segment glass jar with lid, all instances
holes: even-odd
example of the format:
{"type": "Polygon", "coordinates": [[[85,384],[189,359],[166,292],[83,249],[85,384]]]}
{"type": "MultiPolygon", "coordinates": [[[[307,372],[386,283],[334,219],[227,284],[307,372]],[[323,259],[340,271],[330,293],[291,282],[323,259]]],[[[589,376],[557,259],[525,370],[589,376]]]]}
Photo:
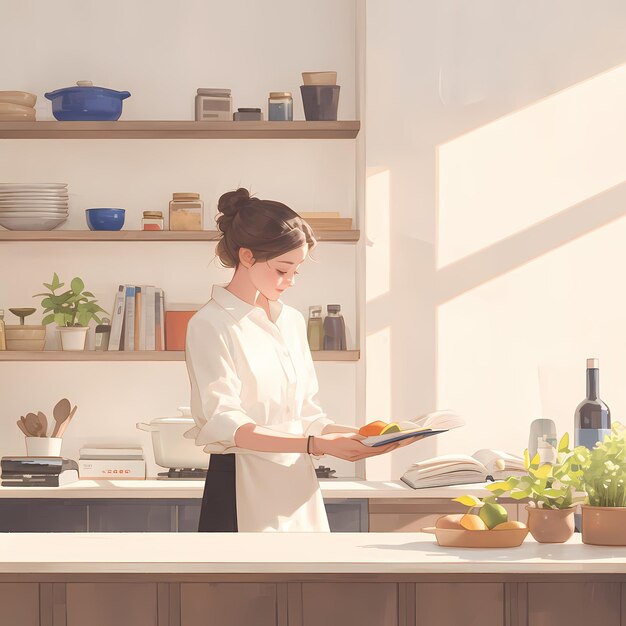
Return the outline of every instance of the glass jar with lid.
{"type": "Polygon", "coordinates": [[[289,92],[270,92],[268,102],[268,121],[293,121],[293,103],[292,94],[289,92]]]}
{"type": "Polygon", "coordinates": [[[173,193],[173,198],[169,204],[169,229],[173,231],[186,231],[203,230],[203,202],[200,198],[200,194],[196,193],[173,193]]]}
{"type": "Polygon", "coordinates": [[[142,230],[164,230],[164,222],[163,215],[162,211],[144,211],[143,216],[141,221],[142,225],[142,230]]]}

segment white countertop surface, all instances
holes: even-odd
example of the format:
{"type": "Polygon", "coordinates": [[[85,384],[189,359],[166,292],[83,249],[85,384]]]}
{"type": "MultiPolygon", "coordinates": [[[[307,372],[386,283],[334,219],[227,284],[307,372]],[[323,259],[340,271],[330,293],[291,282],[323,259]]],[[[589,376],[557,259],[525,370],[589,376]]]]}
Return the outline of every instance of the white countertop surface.
{"type": "MultiPolygon", "coordinates": [[[[176,499],[201,498],[204,485],[203,480],[166,480],[148,479],[144,480],[79,480],[63,487],[0,487],[0,498],[161,498],[176,499]]],[[[482,483],[423,489],[413,489],[401,481],[374,481],[331,479],[319,479],[320,485],[324,499],[361,498],[452,498],[465,494],[473,494],[480,497],[489,494],[482,483]]]]}
{"type": "Polygon", "coordinates": [[[565,544],[538,544],[529,535],[520,547],[505,549],[444,548],[437,545],[433,535],[421,533],[5,533],[0,535],[0,573],[342,573],[489,573],[493,574],[532,573],[626,573],[626,547],[601,547],[582,544],[579,532],[565,544]]]}

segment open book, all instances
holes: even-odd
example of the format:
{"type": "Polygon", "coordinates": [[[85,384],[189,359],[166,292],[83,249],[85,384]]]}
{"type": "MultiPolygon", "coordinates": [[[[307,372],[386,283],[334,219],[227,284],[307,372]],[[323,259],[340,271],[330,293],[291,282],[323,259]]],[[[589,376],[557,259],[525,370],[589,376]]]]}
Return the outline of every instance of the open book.
{"type": "Polygon", "coordinates": [[[524,475],[525,471],[523,458],[502,451],[489,449],[480,449],[471,456],[462,454],[452,455],[444,455],[416,462],[401,476],[401,480],[413,488],[422,488],[475,483],[482,483],[488,480],[500,480],[512,475],[524,475]]]}
{"type": "Polygon", "coordinates": [[[406,421],[397,422],[401,430],[396,432],[380,435],[367,437],[360,442],[363,444],[371,447],[375,447],[413,437],[422,437],[435,435],[446,431],[455,428],[465,425],[465,421],[460,415],[448,410],[444,410],[434,412],[406,421]]]}

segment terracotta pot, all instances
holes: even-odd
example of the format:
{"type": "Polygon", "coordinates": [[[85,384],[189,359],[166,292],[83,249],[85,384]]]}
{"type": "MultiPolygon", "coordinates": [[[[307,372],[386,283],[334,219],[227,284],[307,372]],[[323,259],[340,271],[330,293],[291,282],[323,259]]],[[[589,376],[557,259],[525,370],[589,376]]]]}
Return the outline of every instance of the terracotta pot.
{"type": "Polygon", "coordinates": [[[582,541],[586,544],[599,545],[626,546],[626,507],[606,507],[582,505],[582,541]]]}
{"type": "Polygon", "coordinates": [[[544,543],[563,543],[572,537],[575,528],[574,519],[575,506],[564,509],[550,509],[531,507],[527,505],[528,517],[527,525],[534,539],[539,542],[544,543]]]}

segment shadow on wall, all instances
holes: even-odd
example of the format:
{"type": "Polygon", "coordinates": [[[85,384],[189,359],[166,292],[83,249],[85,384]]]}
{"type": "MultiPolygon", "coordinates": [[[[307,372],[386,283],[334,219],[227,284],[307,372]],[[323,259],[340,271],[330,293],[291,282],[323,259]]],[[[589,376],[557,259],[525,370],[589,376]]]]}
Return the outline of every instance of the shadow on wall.
{"type": "MultiPolygon", "coordinates": [[[[626,121],[622,105],[626,91],[626,66],[619,66],[497,119],[439,146],[431,156],[435,177],[435,216],[432,243],[408,237],[393,204],[395,167],[373,169],[368,173],[366,199],[367,325],[367,419],[405,420],[408,405],[412,416],[438,407],[462,410],[470,425],[475,417],[483,428],[491,415],[484,411],[486,379],[476,386],[477,377],[493,375],[494,367],[509,368],[511,378],[530,369],[535,382],[543,344],[554,342],[553,350],[568,339],[549,329],[559,325],[559,310],[546,316],[548,329],[542,328],[543,320],[521,315],[516,328],[501,326],[506,298],[536,298],[535,307],[554,302],[535,273],[563,284],[568,301],[580,285],[567,274],[585,261],[579,240],[626,215],[626,121]],[[506,342],[516,335],[521,345],[528,339],[527,352],[517,346],[521,356],[508,362],[506,342]],[[533,268],[520,285],[519,271],[526,266],[533,268]],[[448,406],[450,398],[459,398],[460,405],[448,406]],[[570,260],[555,266],[554,256],[570,260]]],[[[398,478],[412,461],[437,454],[441,443],[434,438],[368,462],[368,478],[398,478]]],[[[528,424],[539,410],[534,389],[519,399],[516,439],[522,449],[509,451],[520,454],[526,442],[528,424]]],[[[456,451],[470,454],[479,447],[498,447],[498,442],[484,440],[484,433],[469,432],[445,434],[456,451]]],[[[489,400],[507,411],[506,389],[489,400]]],[[[561,417],[563,429],[571,428],[569,414],[561,417]]],[[[577,349],[596,348],[593,339],[577,349]]],[[[502,440],[512,440],[512,432],[501,434],[502,440]]]]}

